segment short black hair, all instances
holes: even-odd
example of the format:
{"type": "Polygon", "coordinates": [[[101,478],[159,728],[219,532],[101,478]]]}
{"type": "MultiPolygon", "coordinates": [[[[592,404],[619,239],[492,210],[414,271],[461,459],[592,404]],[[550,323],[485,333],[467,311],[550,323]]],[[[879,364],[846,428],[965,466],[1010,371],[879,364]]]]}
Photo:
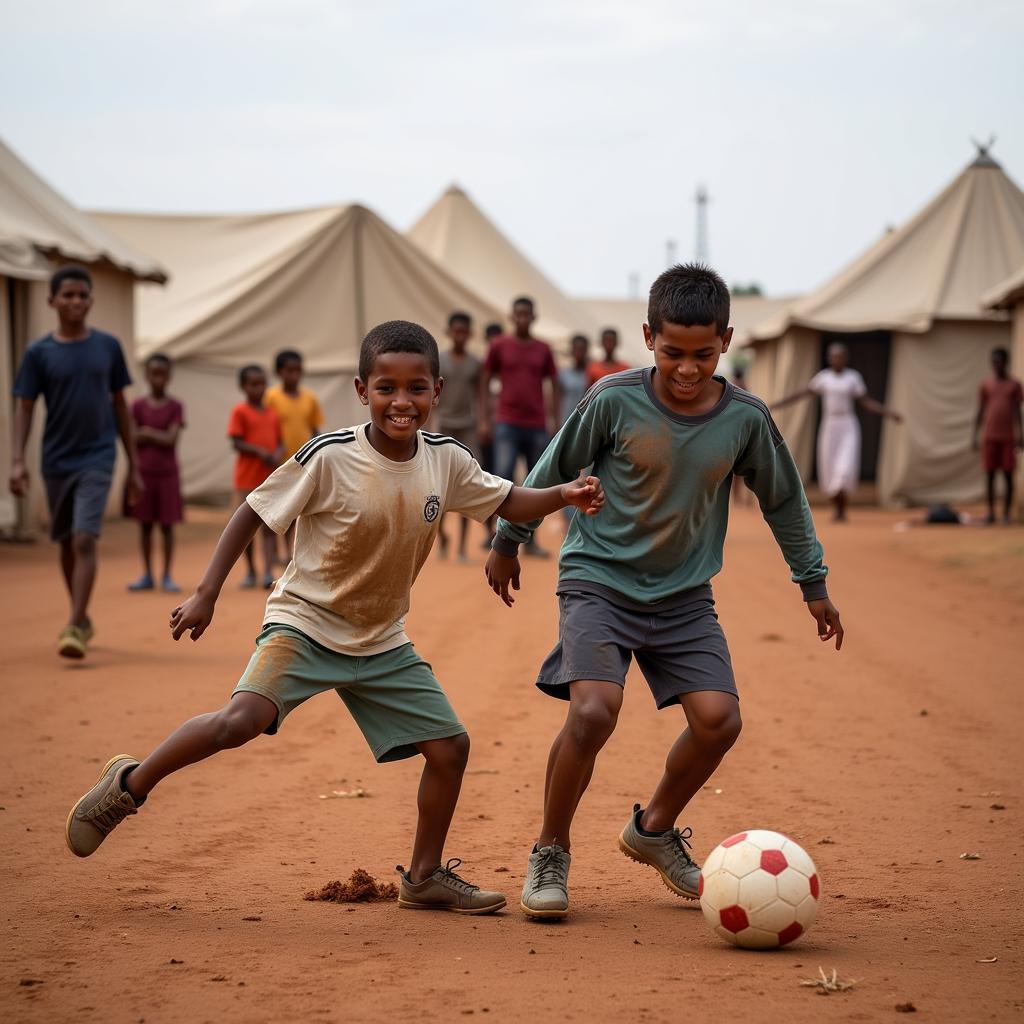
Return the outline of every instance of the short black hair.
{"type": "Polygon", "coordinates": [[[580,340],[589,346],[589,340],[587,336],[581,333],[577,333],[572,336],[570,340],[570,344],[573,345],[580,340]]]}
{"type": "Polygon", "coordinates": [[[255,373],[266,377],[264,369],[260,365],[254,364],[247,364],[240,369],[238,375],[238,382],[240,387],[244,387],[247,376],[251,373],[255,373]]]}
{"type": "Polygon", "coordinates": [[[513,301],[512,306],[513,310],[516,306],[523,305],[528,305],[533,311],[534,307],[534,303],[533,299],[524,295],[516,297],[513,301]]]}
{"type": "Polygon", "coordinates": [[[405,352],[423,355],[428,362],[432,376],[436,379],[440,377],[439,353],[436,341],[426,329],[415,323],[402,320],[395,320],[382,323],[371,329],[362,342],[359,359],[358,370],[360,379],[365,383],[373,369],[376,359],[382,354],[394,352],[405,352]]]}
{"type": "Polygon", "coordinates": [[[284,366],[290,362],[294,362],[303,363],[303,357],[301,353],[293,349],[285,349],[278,352],[275,358],[274,368],[276,373],[279,373],[284,366]]]}
{"type": "Polygon", "coordinates": [[[501,323],[493,322],[486,326],[484,333],[486,338],[489,339],[502,334],[504,329],[501,323]]]}
{"type": "Polygon", "coordinates": [[[619,333],[617,329],[613,327],[607,327],[601,330],[601,338],[603,338],[610,335],[615,337],[617,340],[619,333]]]}
{"type": "Polygon", "coordinates": [[[1001,356],[1005,362],[1009,362],[1010,356],[1009,350],[1003,346],[998,346],[992,349],[991,354],[992,357],[1001,356]]]}
{"type": "Polygon", "coordinates": [[[686,326],[714,324],[718,336],[723,336],[729,325],[730,307],[730,296],[728,288],[721,276],[708,266],[696,262],[672,266],[657,278],[650,290],[647,320],[652,336],[657,335],[665,321],[686,326]]]}
{"type": "Polygon", "coordinates": [[[165,354],[157,352],[150,355],[144,360],[144,367],[147,368],[152,364],[157,363],[165,366],[170,370],[172,366],[172,361],[170,357],[165,354]]]}
{"type": "Polygon", "coordinates": [[[93,282],[90,274],[84,266],[74,264],[70,264],[61,267],[53,273],[49,281],[49,294],[51,298],[57,295],[64,281],[69,280],[76,280],[84,282],[91,293],[93,289],[93,282]]]}
{"type": "Polygon", "coordinates": [[[457,323],[462,323],[469,327],[472,325],[472,318],[468,313],[461,311],[455,311],[448,317],[448,326],[451,327],[457,323]]]}

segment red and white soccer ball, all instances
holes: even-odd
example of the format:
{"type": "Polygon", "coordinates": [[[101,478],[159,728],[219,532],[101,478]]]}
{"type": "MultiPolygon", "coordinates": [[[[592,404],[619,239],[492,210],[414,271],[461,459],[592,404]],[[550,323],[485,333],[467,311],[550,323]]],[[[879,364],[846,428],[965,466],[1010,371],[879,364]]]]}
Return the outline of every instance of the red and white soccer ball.
{"type": "Polygon", "coordinates": [[[702,911],[711,928],[728,942],[747,949],[768,949],[788,945],[808,930],[816,918],[820,888],[816,867],[808,854],[794,841],[779,833],[766,830],[750,830],[731,836],[714,849],[704,863],[698,889],[702,911]]]}

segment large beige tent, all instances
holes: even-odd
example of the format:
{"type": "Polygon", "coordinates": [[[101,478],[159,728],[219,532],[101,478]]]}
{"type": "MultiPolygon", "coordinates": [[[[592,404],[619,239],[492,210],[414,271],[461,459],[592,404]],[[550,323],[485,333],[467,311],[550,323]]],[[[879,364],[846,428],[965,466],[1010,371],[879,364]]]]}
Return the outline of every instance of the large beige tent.
{"type": "Polygon", "coordinates": [[[501,322],[506,323],[512,300],[519,295],[530,296],[536,304],[538,319],[535,329],[538,336],[553,343],[562,351],[573,333],[593,334],[596,326],[585,308],[567,296],[521,253],[460,187],[452,184],[407,232],[407,236],[435,261],[501,311],[501,322]]]}
{"type": "MultiPolygon", "coordinates": [[[[120,337],[133,377],[138,376],[134,360],[134,308],[133,287],[136,279],[163,281],[167,274],[157,262],[139,253],[59,195],[0,140],[0,387],[5,398],[0,403],[0,476],[4,482],[0,498],[0,528],[29,527],[30,521],[45,516],[44,494],[39,477],[39,446],[44,418],[43,403],[38,403],[28,450],[30,472],[33,482],[30,504],[16,502],[7,491],[13,406],[11,373],[17,368],[29,342],[54,328],[54,316],[47,304],[47,279],[59,264],[71,262],[87,265],[94,280],[94,305],[92,323],[120,337]]],[[[112,490],[111,507],[117,503],[117,487],[112,490]]]]}
{"type": "MultiPolygon", "coordinates": [[[[607,327],[617,329],[620,340],[619,355],[622,360],[634,366],[646,365],[652,358],[645,345],[642,328],[647,318],[647,299],[613,299],[577,298],[576,302],[586,310],[596,324],[597,331],[607,327]]],[[[795,297],[736,296],[731,299],[731,324],[734,328],[732,353],[749,342],[751,328],[773,316],[795,301],[795,297]]]]}
{"type": "Polygon", "coordinates": [[[138,350],[142,356],[161,350],[177,364],[171,390],[185,402],[188,421],[180,449],[185,494],[190,498],[218,496],[230,491],[232,455],[225,433],[229,410],[240,398],[235,377],[240,366],[254,362],[272,370],[273,355],[283,348],[298,348],[305,356],[308,385],[319,395],[330,427],[356,422],[363,416],[352,386],[361,339],[374,324],[391,319],[409,319],[425,325],[440,341],[450,312],[463,309],[480,322],[498,317],[499,310],[480,299],[369,210],[356,204],[297,211],[244,215],[188,216],[129,214],[96,214],[102,225],[159,257],[171,270],[171,283],[164,289],[138,288],[138,350]]]}
{"type": "MultiPolygon", "coordinates": [[[[752,330],[754,359],[749,386],[770,401],[802,388],[823,364],[823,347],[835,340],[849,344],[854,365],[864,373],[871,393],[906,415],[902,426],[886,421],[877,437],[878,421],[866,421],[862,477],[871,478],[876,467],[879,499],[917,503],[976,500],[982,494],[982,476],[970,443],[978,383],[987,373],[990,348],[1011,342],[1007,313],[983,308],[982,295],[1024,263],[1024,194],[986,152],[982,153],[946,188],[905,225],[889,233],[827,283],[752,330]]],[[[805,401],[780,411],[779,422],[805,475],[811,473],[816,420],[815,405],[805,401]]]]}

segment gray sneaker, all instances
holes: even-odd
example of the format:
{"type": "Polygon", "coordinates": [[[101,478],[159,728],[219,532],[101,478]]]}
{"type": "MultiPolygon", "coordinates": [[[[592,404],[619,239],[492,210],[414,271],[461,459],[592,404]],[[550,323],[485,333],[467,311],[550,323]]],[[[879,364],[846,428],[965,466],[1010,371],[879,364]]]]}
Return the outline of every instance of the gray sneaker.
{"type": "Polygon", "coordinates": [[[71,852],[80,857],[86,857],[94,853],[110,832],[127,816],[136,814],[141,803],[137,803],[125,789],[122,782],[125,773],[139,764],[138,760],[128,755],[118,755],[110,760],[103,769],[97,782],[73,807],[66,820],[66,841],[71,852]]]}
{"type": "Polygon", "coordinates": [[[628,857],[634,861],[654,867],[660,874],[666,886],[679,896],[691,899],[698,899],[698,886],[701,869],[688,853],[693,830],[673,828],[655,836],[644,836],[639,829],[643,810],[637,803],[629,822],[621,834],[619,840],[620,849],[628,857]]]}
{"type": "Polygon", "coordinates": [[[496,912],[506,906],[506,897],[503,893],[484,890],[466,881],[455,873],[455,869],[463,862],[453,857],[443,866],[438,866],[430,877],[419,883],[413,883],[404,869],[400,865],[396,869],[401,876],[398,904],[401,908],[442,910],[465,914],[478,915],[496,912]]]}
{"type": "Polygon", "coordinates": [[[567,916],[569,909],[567,882],[571,859],[571,854],[556,844],[533,849],[528,860],[528,869],[521,901],[521,908],[528,917],[543,919],[559,919],[567,916]]]}

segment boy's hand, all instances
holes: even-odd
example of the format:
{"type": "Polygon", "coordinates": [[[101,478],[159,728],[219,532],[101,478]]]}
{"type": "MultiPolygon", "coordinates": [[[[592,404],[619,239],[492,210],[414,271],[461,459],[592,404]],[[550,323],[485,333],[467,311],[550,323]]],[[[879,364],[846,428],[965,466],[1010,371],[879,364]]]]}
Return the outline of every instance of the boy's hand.
{"type": "Polygon", "coordinates": [[[23,497],[28,493],[29,475],[25,464],[23,460],[18,459],[12,462],[9,479],[9,487],[11,492],[18,497],[23,497]]]}
{"type": "Polygon", "coordinates": [[[485,574],[489,585],[496,595],[498,595],[507,606],[511,607],[515,600],[509,593],[509,583],[516,592],[520,589],[520,563],[518,557],[505,557],[492,549],[485,566],[485,574]]]}
{"type": "Polygon", "coordinates": [[[817,622],[819,638],[823,643],[835,637],[837,651],[841,649],[844,632],[837,609],[828,598],[820,600],[806,602],[808,609],[817,622]]]}
{"type": "Polygon", "coordinates": [[[145,488],[145,485],[140,472],[136,467],[130,467],[128,475],[126,497],[128,506],[133,507],[139,500],[145,488]]]}
{"type": "Polygon", "coordinates": [[[605,499],[604,491],[599,479],[594,476],[586,476],[581,469],[580,475],[573,483],[564,485],[562,489],[562,495],[567,505],[574,506],[584,514],[591,516],[595,515],[602,509],[605,499]]]}
{"type": "Polygon", "coordinates": [[[176,642],[185,632],[189,632],[193,641],[198,640],[203,634],[212,620],[215,608],[216,599],[196,592],[184,602],[172,611],[170,619],[170,626],[173,638],[176,642]]]}

